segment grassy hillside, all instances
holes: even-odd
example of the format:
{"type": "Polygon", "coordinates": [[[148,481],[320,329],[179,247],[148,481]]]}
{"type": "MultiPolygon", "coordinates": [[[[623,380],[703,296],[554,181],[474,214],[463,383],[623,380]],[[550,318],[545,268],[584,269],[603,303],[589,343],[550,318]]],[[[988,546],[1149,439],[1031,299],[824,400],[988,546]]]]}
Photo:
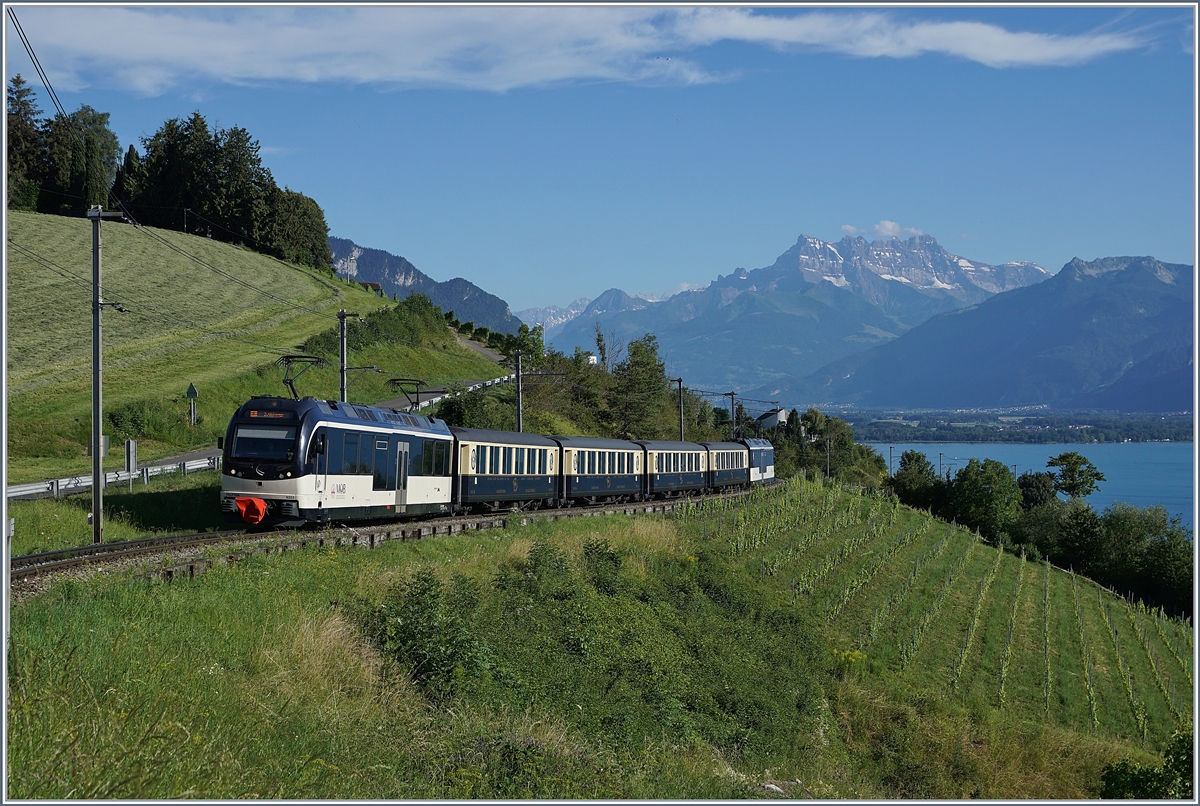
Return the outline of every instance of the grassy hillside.
{"type": "Polygon", "coordinates": [[[112,578],[60,583],[48,594],[18,604],[13,611],[8,788],[11,796],[378,798],[533,797],[658,798],[1077,798],[1097,796],[1101,767],[1119,758],[1153,762],[1176,727],[1190,726],[1193,634],[1189,626],[1134,608],[1068,573],[997,552],[965,532],[893,503],[798,479],[743,503],[711,502],[671,516],[587,518],[362,549],[322,549],[259,557],[168,586],[112,578]]]}
{"type": "MultiPolygon", "coordinates": [[[[295,352],[314,335],[337,326],[335,314],[340,307],[364,315],[390,302],[319,272],[284,264],[248,250],[177,232],[154,230],[156,238],[131,226],[109,223],[103,227],[103,283],[106,299],[121,302],[129,313],[106,309],[104,316],[104,400],[106,414],[124,413],[123,423],[158,421],[139,438],[139,458],[145,461],[194,447],[213,445],[235,407],[252,394],[285,394],[282,369],[272,365],[280,351],[295,352]],[[190,382],[198,389],[199,428],[186,426],[187,403],[184,394],[190,382]],[[253,291],[235,280],[266,291],[283,302],[253,291]]],[[[9,216],[8,281],[9,478],[12,483],[91,471],[85,452],[90,433],[91,363],[91,224],[85,220],[12,211],[9,216]]],[[[350,388],[354,399],[372,402],[396,396],[382,384],[386,377],[420,377],[433,382],[501,375],[498,367],[459,347],[448,330],[421,348],[395,343],[373,345],[349,356],[353,366],[379,365],[388,375],[362,378],[350,388]]],[[[337,397],[337,368],[309,371],[297,385],[301,394],[337,397]]],[[[109,424],[113,447],[105,467],[122,467],[121,435],[109,424]]]]}

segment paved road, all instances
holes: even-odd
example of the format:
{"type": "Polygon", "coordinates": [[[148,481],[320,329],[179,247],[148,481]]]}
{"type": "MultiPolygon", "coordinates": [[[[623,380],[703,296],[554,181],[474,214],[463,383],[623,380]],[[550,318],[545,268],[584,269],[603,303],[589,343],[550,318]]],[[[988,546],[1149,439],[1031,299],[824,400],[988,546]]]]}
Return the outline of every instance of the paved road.
{"type": "Polygon", "coordinates": [[[484,345],[456,333],[455,335],[460,344],[476,352],[485,358],[496,363],[503,363],[506,359],[502,354],[484,345]]]}

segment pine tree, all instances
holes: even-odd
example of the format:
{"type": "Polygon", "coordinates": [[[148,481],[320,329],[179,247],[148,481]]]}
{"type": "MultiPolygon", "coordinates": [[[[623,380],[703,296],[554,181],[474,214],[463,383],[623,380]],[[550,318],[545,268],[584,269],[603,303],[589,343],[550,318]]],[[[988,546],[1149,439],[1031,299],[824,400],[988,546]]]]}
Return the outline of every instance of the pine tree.
{"type": "Polygon", "coordinates": [[[10,80],[7,93],[8,183],[7,192],[8,206],[14,209],[35,210],[40,183],[33,177],[41,161],[44,147],[39,119],[41,112],[36,103],[32,89],[19,73],[10,80]]]}

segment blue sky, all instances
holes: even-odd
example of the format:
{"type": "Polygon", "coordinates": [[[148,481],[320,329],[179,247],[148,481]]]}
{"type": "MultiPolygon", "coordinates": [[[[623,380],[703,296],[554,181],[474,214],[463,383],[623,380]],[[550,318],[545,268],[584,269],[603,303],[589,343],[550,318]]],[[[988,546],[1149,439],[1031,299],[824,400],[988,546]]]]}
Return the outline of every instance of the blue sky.
{"type": "MultiPolygon", "coordinates": [[[[200,111],[213,126],[245,126],[257,139],[277,182],[312,196],[323,206],[332,234],[404,256],[436,280],[463,276],[521,309],[592,297],[615,285],[630,293],[661,293],[704,284],[737,268],[769,265],[802,234],[833,241],[855,231],[869,238],[920,231],[935,236],[949,251],[990,264],[1029,259],[1055,271],[1072,258],[1149,254],[1169,262],[1193,263],[1195,246],[1194,13],[1192,7],[1018,8],[472,7],[156,7],[15,5],[14,9],[67,110],[85,103],[107,113],[123,147],[153,133],[167,119],[200,111]]],[[[5,75],[20,73],[37,87],[43,111],[51,107],[8,20],[5,75]]]]}

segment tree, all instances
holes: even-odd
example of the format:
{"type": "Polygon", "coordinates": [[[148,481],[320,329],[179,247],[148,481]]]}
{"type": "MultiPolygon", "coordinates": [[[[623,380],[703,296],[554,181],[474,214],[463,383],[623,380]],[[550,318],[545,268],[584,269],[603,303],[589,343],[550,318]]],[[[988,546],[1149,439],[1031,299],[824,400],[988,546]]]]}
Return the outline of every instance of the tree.
{"type": "MultiPolygon", "coordinates": [[[[141,223],[182,231],[184,225],[185,208],[205,218],[213,218],[215,214],[210,182],[214,160],[214,146],[207,122],[198,111],[185,120],[177,118],[167,120],[153,136],[143,139],[143,185],[136,197],[130,200],[141,223]]],[[[198,221],[190,227],[193,232],[208,226],[198,221]]]]}
{"type": "Polygon", "coordinates": [[[1152,767],[1126,759],[1105,765],[1101,775],[1102,786],[1098,797],[1105,800],[1118,799],[1171,799],[1190,800],[1193,796],[1194,761],[1193,732],[1189,728],[1173,734],[1162,765],[1152,767]]]}
{"type": "Polygon", "coordinates": [[[1022,496],[1021,506],[1023,510],[1028,511],[1047,503],[1056,498],[1056,474],[1046,471],[1036,473],[1027,471],[1020,476],[1017,480],[1022,496]]]}
{"type": "Polygon", "coordinates": [[[136,198],[142,189],[144,182],[144,173],[140,157],[135,146],[131,144],[126,153],[122,165],[118,167],[113,187],[113,194],[120,202],[127,202],[136,198]]]}
{"type": "Polygon", "coordinates": [[[890,487],[903,504],[922,509],[929,509],[933,507],[936,491],[941,481],[938,477],[935,469],[924,453],[917,450],[907,450],[901,455],[897,472],[890,481],[890,487]]]}
{"type": "Polygon", "coordinates": [[[626,357],[612,369],[613,383],[608,395],[608,408],[612,415],[614,436],[625,439],[650,438],[657,436],[653,421],[662,404],[667,388],[664,362],[659,358],[657,339],[652,333],[629,343],[626,357]]]}
{"type": "Polygon", "coordinates": [[[977,528],[982,535],[992,541],[999,543],[1016,522],[1020,514],[1021,492],[1013,475],[1007,466],[997,460],[985,459],[982,463],[973,457],[954,477],[951,487],[951,499],[954,516],[959,523],[977,528]]]}
{"type": "MultiPolygon", "coordinates": [[[[263,241],[270,211],[268,200],[277,187],[269,170],[263,167],[259,153],[260,147],[245,128],[233,127],[213,133],[211,181],[211,214],[225,231],[212,234],[224,240],[249,240],[255,242],[263,241]]],[[[323,265],[332,264],[331,256],[323,265]]]]}
{"type": "Polygon", "coordinates": [[[328,240],[328,228],[323,211],[315,201],[301,193],[275,187],[271,192],[268,201],[269,218],[265,234],[269,253],[287,261],[328,271],[333,263],[328,240]]]}
{"type": "Polygon", "coordinates": [[[65,116],[59,115],[43,124],[42,133],[45,150],[39,174],[43,191],[39,198],[38,209],[43,212],[59,214],[77,214],[94,205],[107,203],[109,191],[115,178],[120,152],[117,136],[108,127],[109,115],[83,104],[77,111],[65,116]]]}
{"type": "Polygon", "coordinates": [[[39,122],[41,111],[36,104],[32,89],[18,72],[10,81],[7,92],[7,114],[8,180],[7,195],[9,208],[31,210],[36,209],[40,184],[34,177],[41,162],[44,148],[43,132],[39,122]]]}
{"type": "Polygon", "coordinates": [[[1047,467],[1059,468],[1058,478],[1055,486],[1057,491],[1066,493],[1071,499],[1085,498],[1097,489],[1097,482],[1106,480],[1103,474],[1083,456],[1075,451],[1062,453],[1048,461],[1047,467]]]}

